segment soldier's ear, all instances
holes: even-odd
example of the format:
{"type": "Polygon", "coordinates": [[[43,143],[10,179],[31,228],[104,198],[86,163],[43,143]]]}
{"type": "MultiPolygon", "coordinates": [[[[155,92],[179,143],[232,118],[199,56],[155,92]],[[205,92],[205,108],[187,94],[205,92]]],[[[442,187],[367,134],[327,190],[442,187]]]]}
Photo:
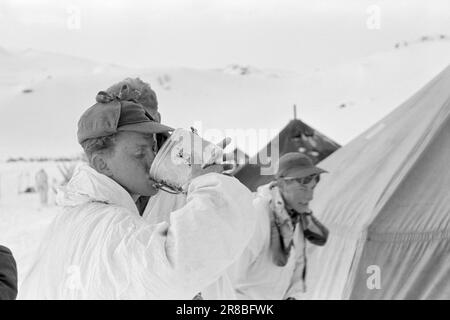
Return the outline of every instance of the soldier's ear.
{"type": "Polygon", "coordinates": [[[286,190],[286,181],[283,179],[277,179],[277,185],[280,191],[283,192],[286,190]]]}
{"type": "Polygon", "coordinates": [[[97,153],[92,156],[90,163],[91,161],[91,166],[98,172],[103,174],[109,177],[112,177],[112,171],[109,165],[109,162],[106,155],[103,153],[97,153]]]}

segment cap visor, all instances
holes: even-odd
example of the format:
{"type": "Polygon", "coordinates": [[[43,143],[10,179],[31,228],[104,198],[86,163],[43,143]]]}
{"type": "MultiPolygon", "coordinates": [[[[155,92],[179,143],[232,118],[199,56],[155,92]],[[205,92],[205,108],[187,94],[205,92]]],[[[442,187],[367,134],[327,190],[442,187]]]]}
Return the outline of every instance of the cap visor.
{"type": "Polygon", "coordinates": [[[144,133],[162,133],[172,131],[174,131],[174,129],[170,127],[164,125],[157,122],[142,122],[140,123],[130,124],[122,126],[117,129],[117,131],[128,131],[144,133]]]}
{"type": "Polygon", "coordinates": [[[315,174],[328,173],[327,171],[322,169],[318,167],[313,167],[309,168],[297,170],[293,169],[294,170],[288,171],[285,175],[285,177],[297,178],[301,178],[309,176],[315,174]]]}

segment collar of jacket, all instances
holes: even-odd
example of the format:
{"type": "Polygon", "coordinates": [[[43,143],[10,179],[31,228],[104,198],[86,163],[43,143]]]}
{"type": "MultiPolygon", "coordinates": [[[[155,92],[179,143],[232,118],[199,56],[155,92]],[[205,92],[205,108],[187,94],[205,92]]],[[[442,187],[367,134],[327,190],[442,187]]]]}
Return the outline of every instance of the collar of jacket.
{"type": "Polygon", "coordinates": [[[290,219],[290,225],[291,223],[294,230],[296,225],[300,220],[301,214],[293,209],[289,208],[286,203],[281,192],[276,183],[276,182],[269,183],[270,197],[269,203],[272,211],[277,215],[278,219],[277,219],[279,223],[288,223],[287,219],[290,219]]]}
{"type": "Polygon", "coordinates": [[[85,163],[76,168],[72,177],[68,184],[66,186],[58,188],[58,191],[56,201],[59,206],[76,206],[91,202],[97,202],[120,206],[128,209],[133,213],[139,216],[138,210],[130,194],[125,189],[112,179],[98,172],[85,163]]]}

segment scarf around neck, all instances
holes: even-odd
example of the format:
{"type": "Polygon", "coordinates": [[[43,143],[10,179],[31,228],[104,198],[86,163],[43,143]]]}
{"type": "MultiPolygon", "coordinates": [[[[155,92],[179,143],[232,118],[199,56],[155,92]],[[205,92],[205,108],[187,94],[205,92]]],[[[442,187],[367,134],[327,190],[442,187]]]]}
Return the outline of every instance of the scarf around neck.
{"type": "MultiPolygon", "coordinates": [[[[271,234],[270,247],[273,254],[273,261],[278,266],[286,266],[290,255],[291,249],[294,244],[294,235],[296,226],[299,225],[300,231],[300,236],[305,238],[310,242],[315,245],[323,246],[327,240],[329,232],[327,228],[320,223],[312,214],[304,214],[291,210],[287,211],[285,202],[278,187],[274,182],[270,186],[271,199],[269,203],[271,214],[271,234]]],[[[303,245],[302,249],[305,255],[306,242],[302,241],[303,245]]]]}

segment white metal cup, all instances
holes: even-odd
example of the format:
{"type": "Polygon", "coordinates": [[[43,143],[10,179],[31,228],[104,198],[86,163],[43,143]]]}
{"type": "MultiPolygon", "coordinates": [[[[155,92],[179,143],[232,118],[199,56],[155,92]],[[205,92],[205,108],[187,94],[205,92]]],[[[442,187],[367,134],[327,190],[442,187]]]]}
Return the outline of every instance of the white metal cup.
{"type": "Polygon", "coordinates": [[[192,178],[193,170],[193,164],[203,166],[222,161],[223,155],[223,149],[210,142],[203,139],[193,131],[182,129],[176,129],[158,152],[154,160],[150,169],[150,177],[156,182],[155,186],[163,190],[174,193],[184,193],[188,185],[192,178]]]}

